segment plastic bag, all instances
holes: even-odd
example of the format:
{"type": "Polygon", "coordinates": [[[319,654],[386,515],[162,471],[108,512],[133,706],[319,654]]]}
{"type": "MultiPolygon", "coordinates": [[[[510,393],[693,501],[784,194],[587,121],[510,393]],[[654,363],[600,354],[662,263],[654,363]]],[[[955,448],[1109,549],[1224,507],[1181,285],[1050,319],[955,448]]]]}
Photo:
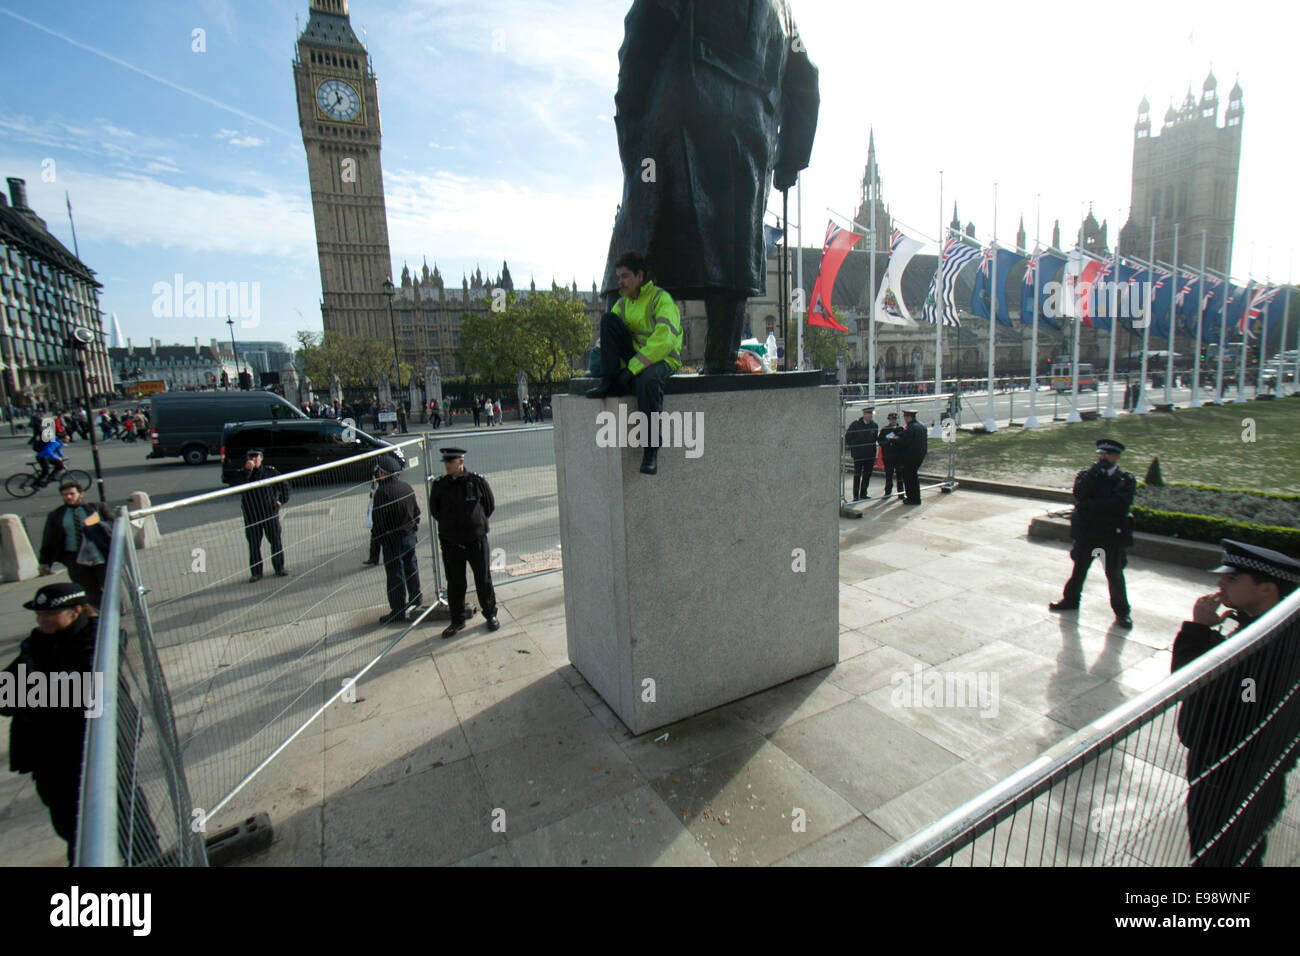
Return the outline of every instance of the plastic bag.
{"type": "Polygon", "coordinates": [[[735,364],[735,371],[738,373],[763,373],[763,368],[762,363],[758,356],[748,350],[742,349],[737,352],[735,364]]]}

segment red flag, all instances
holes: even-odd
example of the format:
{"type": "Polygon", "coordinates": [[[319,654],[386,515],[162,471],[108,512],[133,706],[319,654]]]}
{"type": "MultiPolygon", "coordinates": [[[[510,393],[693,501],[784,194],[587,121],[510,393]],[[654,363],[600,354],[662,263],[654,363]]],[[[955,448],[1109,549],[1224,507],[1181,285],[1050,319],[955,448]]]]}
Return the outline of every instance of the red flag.
{"type": "Polygon", "coordinates": [[[1106,263],[1096,260],[1089,260],[1083,268],[1078,284],[1078,291],[1080,307],[1080,313],[1083,324],[1088,327],[1093,327],[1091,311],[1091,291],[1093,286],[1106,263]]]}
{"type": "Polygon", "coordinates": [[[832,222],[828,226],[818,275],[814,284],[808,318],[809,325],[815,325],[847,332],[848,328],[835,319],[831,306],[834,284],[839,270],[848,252],[863,236],[855,232],[841,229],[832,222]]]}

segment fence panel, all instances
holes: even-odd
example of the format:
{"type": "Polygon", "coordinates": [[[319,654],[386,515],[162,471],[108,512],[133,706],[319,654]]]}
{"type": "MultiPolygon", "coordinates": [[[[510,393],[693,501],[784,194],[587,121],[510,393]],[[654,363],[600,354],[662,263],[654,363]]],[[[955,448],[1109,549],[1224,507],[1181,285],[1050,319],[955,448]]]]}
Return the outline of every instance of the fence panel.
{"type": "Polygon", "coordinates": [[[1290,772],[1300,757],[1300,592],[1294,593],[1250,626],[1007,779],[874,860],[871,865],[1027,866],[1294,866],[1300,863],[1300,774],[1290,772]]]}

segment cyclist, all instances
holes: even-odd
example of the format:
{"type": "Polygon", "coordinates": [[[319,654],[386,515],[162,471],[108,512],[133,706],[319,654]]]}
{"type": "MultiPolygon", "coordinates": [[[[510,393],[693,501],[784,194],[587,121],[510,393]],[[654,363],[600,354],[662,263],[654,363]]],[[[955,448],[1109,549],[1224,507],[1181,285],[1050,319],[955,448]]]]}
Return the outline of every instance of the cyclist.
{"type": "Polygon", "coordinates": [[[55,437],[36,452],[36,460],[42,470],[38,480],[42,486],[64,469],[66,460],[62,452],[62,442],[55,437]]]}

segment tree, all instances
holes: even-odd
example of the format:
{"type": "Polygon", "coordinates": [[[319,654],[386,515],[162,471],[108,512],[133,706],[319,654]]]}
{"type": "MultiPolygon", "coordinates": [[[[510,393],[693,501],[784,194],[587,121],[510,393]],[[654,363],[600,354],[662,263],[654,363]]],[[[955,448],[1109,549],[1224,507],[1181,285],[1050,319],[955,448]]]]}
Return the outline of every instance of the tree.
{"type": "MultiPolygon", "coordinates": [[[[392,374],[393,363],[392,354],[388,344],[378,339],[342,335],[338,333],[316,333],[301,330],[297,335],[299,345],[298,356],[304,374],[319,386],[328,384],[332,375],[336,375],[344,387],[369,387],[375,385],[380,374],[392,374]]],[[[412,369],[408,363],[400,363],[401,381],[408,383],[412,369]]]]}
{"type": "MultiPolygon", "coordinates": [[[[814,368],[835,369],[837,357],[839,353],[848,351],[848,333],[820,326],[809,325],[805,332],[805,351],[809,362],[814,368]]],[[[836,314],[834,318],[842,324],[846,324],[842,315],[836,314]]]]}
{"type": "Polygon", "coordinates": [[[461,346],[457,353],[458,364],[470,375],[497,382],[511,382],[521,368],[530,381],[548,386],[568,377],[571,359],[583,353],[592,342],[591,326],[582,302],[566,290],[535,292],[523,301],[512,291],[507,293],[505,310],[498,312],[488,311],[464,316],[461,332],[461,346]]]}

